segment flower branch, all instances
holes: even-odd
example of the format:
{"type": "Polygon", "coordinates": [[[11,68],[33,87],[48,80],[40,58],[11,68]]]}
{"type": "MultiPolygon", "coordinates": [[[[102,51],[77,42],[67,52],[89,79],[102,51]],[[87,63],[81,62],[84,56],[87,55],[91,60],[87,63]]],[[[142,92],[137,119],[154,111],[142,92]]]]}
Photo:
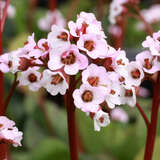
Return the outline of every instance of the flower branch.
{"type": "Polygon", "coordinates": [[[146,115],[144,111],[138,102],[136,102],[136,105],[138,109],[144,120],[146,125],[147,129],[149,129],[150,124],[146,115]]]}

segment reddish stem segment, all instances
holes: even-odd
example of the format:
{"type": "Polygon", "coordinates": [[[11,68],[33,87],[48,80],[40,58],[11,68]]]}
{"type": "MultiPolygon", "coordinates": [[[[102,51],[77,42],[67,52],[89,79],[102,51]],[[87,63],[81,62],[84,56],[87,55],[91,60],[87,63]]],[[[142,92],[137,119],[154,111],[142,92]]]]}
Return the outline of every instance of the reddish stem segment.
{"type": "Polygon", "coordinates": [[[7,159],[7,144],[3,143],[1,143],[0,146],[0,160],[4,160],[7,159]]]}
{"type": "MultiPolygon", "coordinates": [[[[4,84],[3,86],[4,82],[2,81],[4,81],[3,77],[3,73],[1,71],[0,74],[0,113],[2,108],[3,108],[3,104],[4,90],[4,84]]],[[[3,52],[2,43],[2,33],[0,30],[0,54],[1,56],[3,52]]],[[[0,21],[0,27],[1,25],[1,19],[0,21]]],[[[1,116],[1,112],[0,114],[1,116]]],[[[0,14],[0,16],[1,16],[1,15],[0,14]]]]}
{"type": "Polygon", "coordinates": [[[144,160],[152,160],[152,159],[154,148],[155,141],[156,135],[157,124],[158,116],[159,102],[160,102],[159,98],[160,98],[159,94],[160,90],[160,73],[159,71],[157,81],[154,87],[154,93],[153,97],[152,108],[151,121],[147,134],[147,139],[145,151],[144,160]]]}
{"type": "Polygon", "coordinates": [[[139,7],[136,5],[133,6],[133,7],[135,10],[138,16],[137,19],[138,17],[140,21],[145,25],[146,31],[148,34],[152,35],[153,33],[152,27],[150,25],[144,18],[141,14],[139,7]]]}
{"type": "Polygon", "coordinates": [[[138,102],[136,102],[136,105],[144,120],[147,127],[148,129],[150,124],[146,115],[142,108],[138,102]]]}
{"type": "Polygon", "coordinates": [[[65,99],[67,112],[68,129],[69,142],[70,150],[70,156],[71,160],[78,160],[78,145],[77,141],[76,128],[75,111],[75,106],[74,106],[72,94],[74,89],[74,86],[71,86],[71,84],[74,84],[75,78],[76,77],[71,77],[70,80],[70,86],[65,96],[66,100],[65,99]]]}
{"type": "Polygon", "coordinates": [[[15,75],[15,78],[13,83],[10,89],[4,104],[2,109],[1,110],[2,114],[4,114],[7,109],[9,103],[14,92],[14,91],[18,84],[17,77],[17,75],[15,75]]]}
{"type": "Polygon", "coordinates": [[[57,8],[57,0],[49,0],[49,7],[50,11],[54,11],[55,8],[57,8]]]}

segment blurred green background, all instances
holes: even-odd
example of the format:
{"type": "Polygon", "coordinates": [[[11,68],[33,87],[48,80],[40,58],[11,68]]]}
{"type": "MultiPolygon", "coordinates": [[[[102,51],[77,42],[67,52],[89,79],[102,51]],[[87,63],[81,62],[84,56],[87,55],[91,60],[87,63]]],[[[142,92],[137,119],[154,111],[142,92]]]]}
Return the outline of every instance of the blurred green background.
{"type": "MultiPolygon", "coordinates": [[[[69,158],[67,124],[66,113],[63,101],[63,97],[59,96],[53,97],[49,96],[46,92],[40,91],[35,93],[31,92],[25,88],[17,88],[15,93],[10,102],[7,113],[8,117],[15,121],[19,129],[24,132],[24,137],[22,143],[22,147],[14,148],[11,147],[11,154],[12,160],[69,160],[69,158]]],[[[79,134],[80,151],[79,158],[81,160],[142,160],[144,147],[145,145],[146,130],[144,122],[139,113],[136,107],[134,109],[127,106],[122,106],[127,112],[130,118],[129,122],[125,124],[118,122],[112,122],[109,126],[102,128],[100,132],[95,132],[94,129],[92,120],[80,111],[76,110],[77,118],[77,126],[79,134]]],[[[28,13],[30,12],[29,7],[29,0],[11,0],[11,4],[16,7],[16,16],[12,19],[7,19],[3,35],[3,46],[4,52],[11,51],[23,46],[29,34],[27,19],[28,13]]],[[[136,31],[135,26],[137,21],[133,19],[129,19],[127,26],[127,29],[124,43],[124,47],[128,52],[128,57],[134,57],[136,52],[142,50],[141,43],[144,39],[146,35],[144,31],[136,31]]],[[[32,30],[35,34],[36,40],[47,37],[47,33],[40,30],[37,26],[37,22],[40,17],[45,15],[47,8],[47,1],[43,1],[36,7],[33,18],[32,30]]],[[[75,9],[72,19],[76,20],[76,14],[81,11],[94,12],[97,16],[97,7],[98,1],[88,0],[80,0],[78,4],[78,8],[75,9]]],[[[108,19],[108,5],[106,2],[104,9],[102,20],[103,27],[106,34],[109,38],[108,31],[109,24],[108,19]]],[[[63,15],[68,15],[72,1],[63,1],[61,0],[58,6],[63,15]]],[[[139,101],[149,117],[151,107],[151,98],[140,98],[139,101]]],[[[159,160],[160,154],[159,150],[160,144],[160,124],[158,124],[156,147],[153,160],[159,160]]],[[[5,77],[5,94],[7,94],[13,80],[13,75],[7,74],[5,77]]],[[[147,7],[148,3],[142,3],[141,7],[147,7]]],[[[158,30],[158,24],[154,30],[158,30]]]]}

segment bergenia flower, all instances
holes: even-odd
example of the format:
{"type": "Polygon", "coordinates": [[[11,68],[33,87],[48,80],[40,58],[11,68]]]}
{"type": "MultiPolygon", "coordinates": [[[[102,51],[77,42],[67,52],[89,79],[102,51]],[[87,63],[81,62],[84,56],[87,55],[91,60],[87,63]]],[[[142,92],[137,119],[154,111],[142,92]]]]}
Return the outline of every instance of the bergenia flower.
{"type": "Polygon", "coordinates": [[[76,22],[70,21],[69,21],[68,25],[70,32],[73,37],[79,37],[84,34],[94,34],[100,38],[106,38],[106,37],[102,28],[102,25],[100,21],[97,21],[95,15],[91,13],[81,12],[77,17],[77,18],[76,22]]]}
{"type": "Polygon", "coordinates": [[[90,64],[87,68],[87,69],[82,72],[82,82],[85,84],[91,85],[93,87],[98,87],[105,91],[106,93],[104,94],[107,94],[107,90],[109,91],[110,84],[111,82],[108,74],[107,73],[105,68],[101,66],[98,66],[94,64],[90,64]]]}
{"type": "Polygon", "coordinates": [[[0,142],[10,143],[14,145],[12,146],[18,147],[16,146],[21,146],[21,142],[23,134],[22,132],[18,131],[18,130],[15,126],[15,122],[11,120],[10,121],[7,117],[3,116],[0,116],[0,142]]]}
{"type": "Polygon", "coordinates": [[[100,131],[101,127],[107,127],[105,126],[109,125],[110,122],[109,115],[108,113],[104,112],[101,110],[99,110],[99,111],[95,113],[93,120],[94,120],[94,130],[96,131],[100,131]]]}
{"type": "Polygon", "coordinates": [[[160,31],[157,32],[152,34],[154,35],[151,37],[152,36],[147,36],[145,41],[143,41],[142,46],[145,48],[149,48],[150,51],[153,56],[160,56],[160,31]]]}
{"type": "Polygon", "coordinates": [[[48,35],[48,41],[49,45],[53,48],[67,48],[70,44],[69,37],[70,39],[69,34],[68,30],[65,29],[56,25],[53,25],[51,29],[51,31],[48,35]]]}
{"type": "Polygon", "coordinates": [[[101,94],[102,90],[96,87],[91,87],[91,86],[86,84],[82,84],[80,87],[80,89],[76,89],[73,93],[74,103],[76,107],[80,109],[84,112],[97,112],[98,108],[99,108],[99,104],[100,104],[104,101],[104,97],[105,98],[103,94],[101,94]]]}
{"type": "Polygon", "coordinates": [[[28,70],[23,72],[22,71],[20,77],[18,77],[19,85],[20,86],[29,86],[29,89],[32,91],[36,91],[42,87],[41,80],[40,81],[41,77],[41,74],[38,70],[37,72],[37,67],[32,67],[34,68],[28,68],[28,70]]]}
{"type": "Polygon", "coordinates": [[[151,74],[152,74],[160,70],[160,60],[159,62],[158,57],[154,57],[151,53],[151,52],[147,50],[145,51],[144,51],[140,53],[136,56],[136,61],[139,61],[141,66],[142,66],[142,67],[144,71],[145,72],[151,74]]]}
{"type": "Polygon", "coordinates": [[[62,95],[64,95],[69,86],[65,78],[61,72],[53,72],[47,69],[43,71],[43,76],[41,82],[42,80],[42,85],[50,94],[54,96],[58,94],[59,92],[62,95]]]}
{"type": "Polygon", "coordinates": [[[121,76],[125,77],[125,84],[128,86],[139,86],[141,84],[142,80],[144,77],[144,73],[141,66],[139,62],[135,62],[133,61],[131,62],[123,68],[122,69],[120,68],[118,72],[121,76]]]}
{"type": "Polygon", "coordinates": [[[4,73],[6,73],[10,71],[9,64],[9,57],[7,56],[10,56],[6,53],[0,56],[0,71],[4,73]]]}
{"type": "Polygon", "coordinates": [[[98,39],[96,35],[94,34],[87,34],[80,36],[79,41],[78,39],[77,45],[80,50],[85,51],[87,55],[93,59],[101,58],[105,58],[107,56],[108,46],[107,42],[103,39],[98,39]]]}
{"type": "Polygon", "coordinates": [[[48,64],[49,69],[54,70],[60,69],[60,68],[64,67],[64,69],[65,73],[69,75],[73,75],[77,74],[79,70],[85,69],[88,65],[88,60],[86,56],[80,53],[76,45],[70,45],[69,48],[63,50],[62,48],[56,49],[54,51],[54,49],[50,51],[50,56],[48,64]]]}

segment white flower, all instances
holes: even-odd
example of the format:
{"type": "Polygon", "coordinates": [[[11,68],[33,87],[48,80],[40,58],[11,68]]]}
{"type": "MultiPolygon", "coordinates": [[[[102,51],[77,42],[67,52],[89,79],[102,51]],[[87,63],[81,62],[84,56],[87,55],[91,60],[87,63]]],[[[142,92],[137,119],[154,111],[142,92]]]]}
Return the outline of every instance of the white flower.
{"type": "Polygon", "coordinates": [[[85,51],[88,56],[94,59],[99,58],[105,58],[107,56],[108,46],[107,41],[106,43],[105,39],[98,39],[96,35],[94,34],[85,34],[81,36],[80,35],[79,41],[78,39],[77,45],[79,49],[85,51]]]}
{"type": "Polygon", "coordinates": [[[68,83],[67,83],[65,78],[61,72],[53,72],[47,69],[43,71],[42,84],[45,89],[46,87],[46,89],[50,94],[54,96],[58,94],[59,92],[62,95],[64,95],[69,86],[68,87],[68,83]]]}
{"type": "Polygon", "coordinates": [[[13,144],[13,146],[18,147],[16,146],[21,146],[21,142],[23,133],[19,131],[18,130],[15,126],[15,122],[11,120],[10,121],[7,117],[3,116],[0,116],[0,142],[4,142],[13,144]]]}
{"type": "Polygon", "coordinates": [[[132,62],[134,61],[131,62],[123,68],[120,68],[118,71],[119,74],[125,78],[125,84],[128,86],[138,86],[140,85],[142,80],[144,77],[144,73],[141,66],[139,62],[132,62]]]}
{"type": "Polygon", "coordinates": [[[40,88],[41,88],[42,85],[41,84],[40,77],[41,79],[41,73],[37,71],[37,67],[33,68],[28,68],[28,70],[23,72],[22,71],[20,77],[18,77],[19,82],[19,86],[26,86],[28,85],[30,90],[32,91],[36,91],[40,88]]]}
{"type": "Polygon", "coordinates": [[[69,75],[73,75],[77,74],[79,70],[85,69],[88,65],[88,60],[86,56],[82,54],[80,54],[78,49],[76,45],[70,45],[69,47],[63,50],[62,48],[54,49],[50,51],[49,59],[48,64],[49,69],[54,70],[60,69],[60,68],[64,67],[64,69],[65,73],[69,75]]]}
{"type": "Polygon", "coordinates": [[[108,113],[102,111],[102,110],[98,110],[100,111],[96,112],[94,118],[93,117],[94,123],[94,127],[95,131],[100,131],[101,127],[103,127],[107,126],[110,122],[109,116],[108,113]]]}
{"type": "Polygon", "coordinates": [[[59,26],[55,25],[53,25],[51,29],[51,31],[48,35],[48,42],[51,47],[55,49],[56,48],[66,48],[70,45],[69,36],[69,32],[65,29],[59,26]]]}
{"type": "Polygon", "coordinates": [[[97,112],[98,108],[99,108],[99,104],[101,104],[104,100],[105,97],[104,96],[101,92],[102,92],[102,90],[96,87],[91,87],[91,86],[86,84],[82,84],[80,87],[80,89],[76,89],[73,93],[74,103],[76,107],[80,109],[84,112],[97,112]]]}

